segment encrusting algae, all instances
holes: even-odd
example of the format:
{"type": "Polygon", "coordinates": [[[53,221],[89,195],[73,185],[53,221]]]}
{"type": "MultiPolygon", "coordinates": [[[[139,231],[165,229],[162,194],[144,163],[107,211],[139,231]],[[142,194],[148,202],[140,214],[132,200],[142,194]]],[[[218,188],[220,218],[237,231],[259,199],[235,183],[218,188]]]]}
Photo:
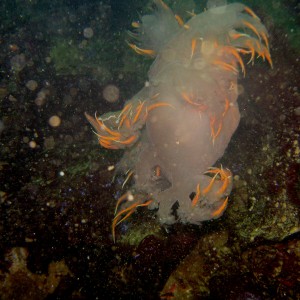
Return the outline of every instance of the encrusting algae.
{"type": "Polygon", "coordinates": [[[134,183],[128,192],[122,195],[117,202],[112,227],[112,233],[115,240],[115,227],[135,212],[138,207],[146,206],[150,209],[157,209],[157,215],[161,223],[171,224],[178,220],[184,223],[198,224],[203,221],[218,218],[222,215],[226,208],[232,187],[232,175],[229,169],[212,167],[223,154],[239,123],[240,115],[237,100],[237,81],[239,70],[246,74],[244,61],[241,56],[248,58],[248,63],[253,63],[256,56],[268,61],[272,68],[272,61],[270,56],[267,30],[253,11],[244,5],[237,3],[211,8],[198,15],[193,14],[190,20],[185,24],[162,0],[154,0],[155,8],[153,15],[144,15],[139,22],[133,22],[134,32],[129,33],[132,40],[128,45],[139,54],[156,57],[149,71],[149,83],[130,100],[126,102],[122,111],[110,113],[94,118],[87,114],[87,118],[96,131],[101,146],[108,149],[126,149],[125,153],[118,165],[117,172],[127,173],[126,184],[130,177],[134,177],[134,183]],[[177,201],[178,208],[173,207],[177,201]]]}

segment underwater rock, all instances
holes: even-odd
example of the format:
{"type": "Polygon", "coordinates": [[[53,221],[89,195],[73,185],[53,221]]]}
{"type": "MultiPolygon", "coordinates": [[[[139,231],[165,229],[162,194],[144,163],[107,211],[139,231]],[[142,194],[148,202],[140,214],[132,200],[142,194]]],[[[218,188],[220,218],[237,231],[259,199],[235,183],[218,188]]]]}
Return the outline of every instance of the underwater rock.
{"type": "Polygon", "coordinates": [[[171,275],[165,285],[161,293],[161,299],[203,299],[207,297],[211,299],[299,299],[300,293],[299,285],[300,267],[300,255],[299,250],[300,242],[297,237],[291,240],[271,245],[261,245],[242,252],[237,244],[230,241],[228,232],[222,231],[209,234],[201,238],[196,246],[171,275]]]}
{"type": "Polygon", "coordinates": [[[245,68],[241,55],[250,55],[250,63],[258,55],[272,64],[270,55],[266,29],[252,10],[242,4],[236,3],[211,8],[200,14],[194,15],[186,24],[162,1],[156,0],[154,14],[143,16],[140,22],[134,22],[135,32],[130,33],[131,38],[138,41],[138,45],[129,42],[129,46],[139,54],[156,57],[148,74],[149,80],[143,89],[127,102],[122,111],[108,113],[100,117],[93,118],[86,113],[86,116],[96,131],[101,146],[108,149],[126,149],[124,156],[118,165],[117,172],[128,172],[124,185],[132,175],[135,184],[118,200],[116,207],[116,215],[113,222],[113,238],[115,227],[133,213],[139,206],[146,206],[150,209],[157,209],[158,220],[163,224],[171,224],[178,220],[183,223],[199,224],[203,221],[218,218],[225,212],[232,186],[232,175],[229,169],[212,167],[223,154],[239,123],[240,115],[237,102],[238,94],[237,81],[240,68],[245,76],[245,68]]]}
{"type": "Polygon", "coordinates": [[[280,241],[300,231],[299,220],[299,211],[296,204],[290,201],[289,200],[286,191],[280,193],[271,197],[268,195],[263,195],[258,199],[255,197],[248,194],[246,185],[243,187],[237,186],[233,203],[231,209],[228,213],[226,222],[231,229],[233,234],[243,243],[251,243],[256,240],[280,241]]]}
{"type": "Polygon", "coordinates": [[[212,233],[201,238],[197,244],[187,257],[186,257],[171,275],[165,285],[161,293],[161,299],[167,299],[166,295],[172,296],[172,299],[197,299],[196,297],[202,297],[209,296],[210,292],[209,283],[211,278],[217,274],[230,274],[235,268],[235,264],[233,258],[234,251],[228,247],[228,232],[224,231],[222,232],[212,233]]]}
{"type": "Polygon", "coordinates": [[[10,252],[6,256],[6,261],[11,264],[7,272],[0,271],[0,296],[2,300],[9,299],[44,299],[55,291],[61,280],[64,276],[72,276],[64,261],[54,262],[49,263],[48,274],[33,274],[27,267],[27,261],[28,253],[27,249],[21,247],[11,248],[10,252]]]}

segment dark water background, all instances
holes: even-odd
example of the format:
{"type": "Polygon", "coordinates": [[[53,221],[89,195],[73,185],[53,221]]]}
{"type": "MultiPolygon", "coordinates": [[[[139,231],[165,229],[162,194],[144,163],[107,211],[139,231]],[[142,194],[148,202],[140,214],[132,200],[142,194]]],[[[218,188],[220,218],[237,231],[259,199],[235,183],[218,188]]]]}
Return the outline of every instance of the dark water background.
{"type": "MultiPolygon", "coordinates": [[[[300,40],[299,17],[300,6],[298,1],[242,1],[258,14],[270,32],[270,46],[274,69],[261,62],[247,66],[247,77],[240,80],[241,94],[239,101],[242,117],[240,125],[221,163],[227,164],[234,174],[235,186],[228,209],[221,219],[198,226],[176,224],[170,227],[161,227],[155,220],[153,212],[141,209],[118,228],[116,245],[111,239],[111,222],[115,204],[123,178],[118,178],[112,184],[113,174],[108,168],[117,163],[123,153],[101,150],[83,112],[100,114],[122,108],[125,100],[133,96],[145,83],[151,60],[136,55],[126,44],[126,32],[134,20],[149,7],[149,1],[57,1],[20,0],[0,2],[0,168],[0,299],[161,299],[276,299],[300,299],[299,184],[299,120],[300,116],[299,75],[300,40]],[[109,85],[115,86],[120,94],[119,101],[110,104],[102,93],[109,85]]],[[[183,1],[172,6],[183,13],[192,1],[183,1]]],[[[195,12],[203,12],[203,1],[196,1],[195,12]]]]}

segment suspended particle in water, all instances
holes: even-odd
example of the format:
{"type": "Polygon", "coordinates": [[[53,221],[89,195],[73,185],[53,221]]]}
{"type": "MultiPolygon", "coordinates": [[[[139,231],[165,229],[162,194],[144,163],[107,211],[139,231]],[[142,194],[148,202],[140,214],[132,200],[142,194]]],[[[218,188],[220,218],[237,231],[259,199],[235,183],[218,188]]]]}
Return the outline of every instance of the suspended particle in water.
{"type": "Polygon", "coordinates": [[[35,141],[30,141],[29,143],[29,147],[33,149],[36,148],[37,145],[35,141]]]}
{"type": "Polygon", "coordinates": [[[26,144],[29,143],[29,141],[30,141],[28,137],[24,136],[22,140],[24,141],[22,142],[26,144]]]}
{"type": "Polygon", "coordinates": [[[109,166],[108,166],[107,170],[110,171],[114,170],[115,168],[115,166],[113,165],[109,166]]]}
{"type": "Polygon", "coordinates": [[[88,39],[92,38],[94,34],[93,29],[89,27],[88,27],[84,29],[83,32],[84,37],[88,39]]]}
{"type": "Polygon", "coordinates": [[[50,93],[50,91],[48,89],[44,88],[39,91],[35,100],[35,104],[38,106],[41,106],[45,104],[46,103],[46,99],[47,97],[50,93]]]}
{"type": "Polygon", "coordinates": [[[26,87],[31,91],[37,90],[35,89],[38,87],[38,83],[34,80],[30,80],[26,83],[26,87]]]}
{"type": "Polygon", "coordinates": [[[57,127],[60,126],[61,122],[61,120],[59,116],[55,115],[51,117],[50,118],[48,121],[49,125],[53,127],[57,127]]]}
{"type": "Polygon", "coordinates": [[[119,98],[119,93],[120,95],[119,88],[117,86],[110,84],[105,87],[102,93],[103,97],[107,102],[112,103],[116,102],[119,98]]]}

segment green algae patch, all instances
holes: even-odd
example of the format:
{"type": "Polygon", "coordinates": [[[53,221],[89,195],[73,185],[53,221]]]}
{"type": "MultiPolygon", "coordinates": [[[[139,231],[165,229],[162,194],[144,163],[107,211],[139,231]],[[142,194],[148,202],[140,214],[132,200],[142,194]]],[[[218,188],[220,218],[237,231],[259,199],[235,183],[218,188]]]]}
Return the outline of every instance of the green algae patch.
{"type": "Polygon", "coordinates": [[[112,58],[108,56],[108,50],[104,39],[99,38],[92,41],[92,42],[85,40],[78,44],[72,40],[56,39],[50,51],[50,57],[52,62],[53,60],[54,67],[58,75],[80,75],[87,76],[92,74],[94,79],[98,80],[100,82],[105,82],[111,79],[111,74],[109,64],[112,58]]]}

